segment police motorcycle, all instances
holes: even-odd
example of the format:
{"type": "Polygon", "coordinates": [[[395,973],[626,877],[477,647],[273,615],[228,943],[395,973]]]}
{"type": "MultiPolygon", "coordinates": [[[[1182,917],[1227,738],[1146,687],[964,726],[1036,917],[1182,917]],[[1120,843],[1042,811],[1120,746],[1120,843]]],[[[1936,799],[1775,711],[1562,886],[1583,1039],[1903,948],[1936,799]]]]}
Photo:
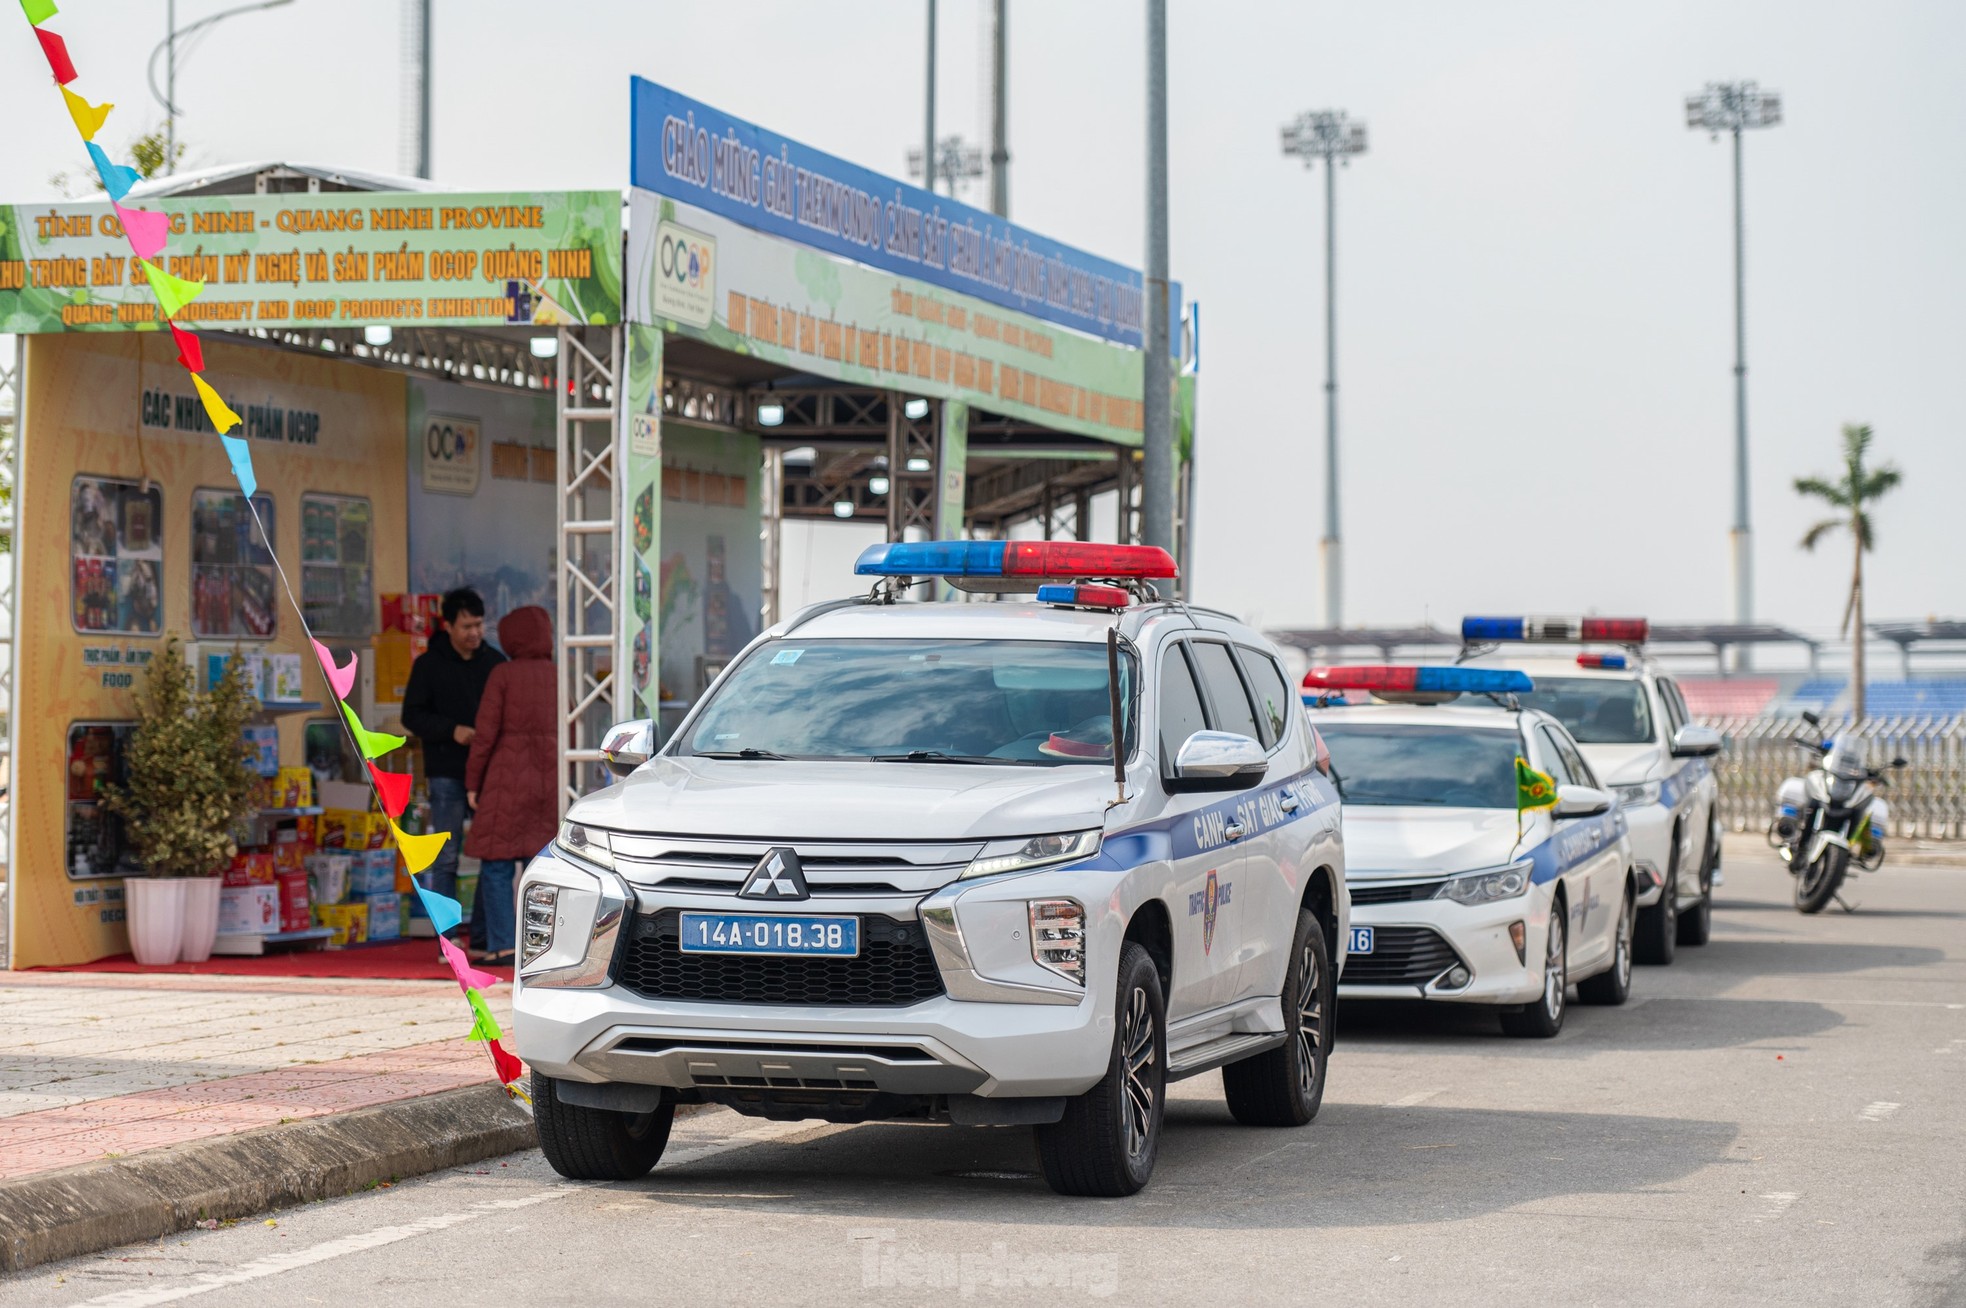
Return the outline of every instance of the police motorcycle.
{"type": "MultiPolygon", "coordinates": [[[[1888,805],[1877,790],[1887,783],[1883,769],[1869,768],[1864,742],[1848,734],[1833,740],[1797,739],[1795,743],[1813,753],[1818,764],[1803,776],[1786,778],[1778,789],[1776,811],[1767,835],[1794,879],[1794,903],[1800,913],[1819,913],[1837,894],[1852,864],[1864,871],[1877,871],[1883,864],[1888,805]]],[[[1811,728],[1820,725],[1819,715],[1806,712],[1802,715],[1811,728]]],[[[1903,768],[1907,760],[1894,757],[1888,769],[1903,768]]]]}

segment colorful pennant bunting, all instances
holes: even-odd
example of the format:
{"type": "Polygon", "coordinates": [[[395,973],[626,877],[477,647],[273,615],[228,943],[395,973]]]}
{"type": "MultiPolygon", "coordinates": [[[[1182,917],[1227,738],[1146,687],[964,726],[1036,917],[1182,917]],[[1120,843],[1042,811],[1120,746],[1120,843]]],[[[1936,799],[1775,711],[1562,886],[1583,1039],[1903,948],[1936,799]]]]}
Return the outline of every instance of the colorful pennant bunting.
{"type": "Polygon", "coordinates": [[[414,888],[436,933],[442,937],[462,923],[462,906],[457,900],[425,887],[420,883],[412,881],[414,888]]]}
{"type": "Polygon", "coordinates": [[[140,259],[149,260],[155,259],[165,246],[169,232],[169,216],[161,212],[126,208],[112,201],[112,205],[124,230],[130,246],[140,259]]]}
{"type": "Polygon", "coordinates": [[[30,24],[37,27],[58,12],[53,0],[20,0],[22,8],[30,24]]]}
{"type": "Polygon", "coordinates": [[[488,1042],[495,1068],[496,1074],[501,1084],[510,1087],[524,1074],[524,1065],[518,1058],[505,1050],[497,1039],[488,1042]]]}
{"type": "Polygon", "coordinates": [[[401,818],[409,800],[413,778],[413,774],[385,772],[371,763],[366,763],[385,814],[392,819],[401,818]]]}
{"type": "Polygon", "coordinates": [[[92,140],[113,108],[113,103],[106,102],[99,106],[91,104],[84,98],[62,85],[60,89],[71,117],[85,142],[92,140]]]}
{"type": "Polygon", "coordinates": [[[459,983],[461,989],[465,991],[487,988],[498,983],[499,979],[495,974],[473,967],[464,952],[445,936],[440,935],[438,939],[441,951],[459,983]]]}
{"type": "Polygon", "coordinates": [[[474,1041],[495,1041],[501,1038],[503,1033],[482,992],[475,988],[468,988],[463,992],[475,1015],[473,1027],[468,1038],[474,1041]]]}
{"type": "Polygon", "coordinates": [[[238,414],[229,408],[216,390],[197,373],[192,373],[192,379],[196,390],[215,429],[223,436],[242,421],[238,414]]]}
{"type": "Polygon", "coordinates": [[[444,844],[449,837],[447,832],[420,834],[407,833],[390,817],[390,825],[407,867],[412,875],[420,873],[433,864],[444,844]]]}
{"type": "Polygon", "coordinates": [[[36,26],[35,32],[56,82],[64,86],[75,79],[78,75],[69,56],[63,38],[59,35],[36,26]]]}
{"type": "Polygon", "coordinates": [[[174,322],[167,322],[168,326],[179,350],[177,361],[186,371],[195,374],[205,371],[201,340],[197,336],[174,322]]]}
{"type": "Polygon", "coordinates": [[[346,700],[351,692],[358,668],[357,656],[351,652],[345,665],[336,666],[330,651],[318,641],[311,641],[312,645],[331,689],[338,700],[346,700]]]}
{"type": "Polygon", "coordinates": [[[202,293],[204,283],[174,276],[155,263],[141,259],[141,264],[166,318],[175,318],[182,308],[202,293]]]}
{"type": "Polygon", "coordinates": [[[142,180],[142,176],[134,168],[113,163],[99,145],[89,140],[84,145],[95,166],[105,190],[112,201],[121,201],[134,185],[142,180]]]}
{"type": "Polygon", "coordinates": [[[373,732],[367,729],[348,705],[343,701],[341,708],[363,757],[371,760],[403,747],[406,743],[405,737],[389,733],[373,732]]]}
{"type": "MultiPolygon", "coordinates": [[[[257,485],[247,441],[243,438],[226,435],[220,437],[231,467],[245,497],[249,500],[256,494],[257,485]]],[[[238,421],[235,414],[232,421],[238,421]]]]}

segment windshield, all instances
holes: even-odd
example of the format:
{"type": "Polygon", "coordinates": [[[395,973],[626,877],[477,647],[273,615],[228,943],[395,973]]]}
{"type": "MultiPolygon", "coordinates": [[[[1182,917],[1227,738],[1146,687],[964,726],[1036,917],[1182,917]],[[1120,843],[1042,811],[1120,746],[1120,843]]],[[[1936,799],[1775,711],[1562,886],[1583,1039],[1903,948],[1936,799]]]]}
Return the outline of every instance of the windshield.
{"type": "MultiPolygon", "coordinates": [[[[795,637],[755,648],[716,690],[674,753],[685,756],[973,763],[1008,766],[1111,765],[1113,742],[1105,643],[911,639],[798,641],[795,637]]],[[[1133,741],[1133,664],[1124,650],[1121,656],[1123,739],[1130,753],[1133,741]]]]}
{"type": "Polygon", "coordinates": [[[1331,756],[1332,775],[1344,803],[1363,805],[1410,805],[1513,809],[1516,801],[1515,759],[1521,750],[1519,735],[1511,730],[1319,720],[1316,726],[1331,756]]]}
{"type": "Polygon", "coordinates": [[[1522,707],[1539,709],[1558,719],[1579,744],[1641,744],[1653,741],[1651,714],[1642,682],[1632,679],[1547,676],[1534,676],[1534,690],[1517,696],[1522,707]]]}

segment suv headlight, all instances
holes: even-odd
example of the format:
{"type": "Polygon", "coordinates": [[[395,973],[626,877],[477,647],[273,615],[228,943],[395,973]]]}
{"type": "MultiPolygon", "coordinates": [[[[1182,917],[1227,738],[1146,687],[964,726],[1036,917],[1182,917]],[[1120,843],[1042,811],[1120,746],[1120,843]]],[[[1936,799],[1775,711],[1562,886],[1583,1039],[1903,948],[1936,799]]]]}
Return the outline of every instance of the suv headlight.
{"type": "Polygon", "coordinates": [[[522,906],[521,968],[528,966],[553,946],[560,887],[552,884],[537,883],[527,886],[522,906]]]}
{"type": "Polygon", "coordinates": [[[1454,878],[1442,883],[1435,896],[1471,906],[1517,897],[1525,893],[1530,883],[1532,861],[1524,860],[1504,868],[1454,878]]]}
{"type": "Polygon", "coordinates": [[[1017,871],[1025,871],[1079,860],[1095,854],[1100,846],[1101,830],[1087,831],[994,841],[985,846],[962,873],[959,880],[1017,871]]]}
{"type": "Polygon", "coordinates": [[[1610,789],[1618,800],[1621,807],[1643,807],[1658,803],[1661,795],[1661,781],[1654,780],[1641,783],[1611,786],[1610,789]]]}
{"type": "Polygon", "coordinates": [[[555,852],[600,867],[612,870],[614,865],[608,833],[601,829],[573,822],[564,822],[554,842],[555,852]]]}

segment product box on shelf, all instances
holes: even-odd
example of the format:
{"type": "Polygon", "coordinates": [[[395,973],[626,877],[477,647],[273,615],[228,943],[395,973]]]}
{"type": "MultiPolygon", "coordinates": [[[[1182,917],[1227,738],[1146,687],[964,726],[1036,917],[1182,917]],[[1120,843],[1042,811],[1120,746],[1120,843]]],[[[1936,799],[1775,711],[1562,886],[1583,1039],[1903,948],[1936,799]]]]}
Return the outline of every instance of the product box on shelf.
{"type": "Polygon", "coordinates": [[[276,873],[280,907],[280,930],[284,932],[305,930],[312,925],[310,909],[308,874],[304,869],[276,873]]]}
{"type": "Polygon", "coordinates": [[[319,843],[322,848],[340,848],[355,850],[383,848],[390,840],[388,820],[382,813],[345,809],[327,809],[319,816],[319,843]]]}
{"type": "Polygon", "coordinates": [[[355,851],[350,861],[350,892],[361,897],[395,893],[395,851],[390,849],[355,851]]]}
{"type": "Polygon", "coordinates": [[[277,886],[268,883],[221,887],[218,931],[222,934],[270,934],[281,930],[280,902],[277,886]]]}
{"type": "Polygon", "coordinates": [[[263,655],[260,697],[265,704],[291,704],[303,701],[302,659],[299,653],[268,653],[263,655]]]}
{"type": "Polygon", "coordinates": [[[314,915],[320,926],[331,928],[335,934],[328,940],[328,947],[337,948],[365,943],[368,938],[369,908],[365,902],[355,901],[349,903],[320,906],[314,910],[314,915]]]}
{"type": "Polygon", "coordinates": [[[249,723],[241,730],[245,747],[249,752],[249,765],[259,777],[273,777],[280,772],[278,727],[271,723],[249,723]]]}
{"type": "Polygon", "coordinates": [[[244,849],[235,854],[222,875],[222,886],[242,886],[254,884],[274,885],[276,868],[274,854],[268,851],[244,849]]]}
{"type": "Polygon", "coordinates": [[[317,906],[341,903],[348,897],[354,856],[344,851],[321,851],[306,856],[305,865],[309,880],[311,902],[317,906]]]}
{"type": "Polygon", "coordinates": [[[368,939],[373,942],[399,939],[401,934],[402,901],[400,895],[392,893],[371,895],[365,901],[368,911],[367,919],[368,939]]]}
{"type": "Polygon", "coordinates": [[[373,655],[375,662],[375,698],[379,703],[400,704],[404,696],[411,667],[415,659],[428,650],[429,636],[390,629],[376,634],[373,643],[373,655]]]}
{"type": "Polygon", "coordinates": [[[286,766],[276,769],[275,782],[278,802],[273,806],[290,809],[312,807],[314,797],[313,773],[307,766],[286,766]]]}

